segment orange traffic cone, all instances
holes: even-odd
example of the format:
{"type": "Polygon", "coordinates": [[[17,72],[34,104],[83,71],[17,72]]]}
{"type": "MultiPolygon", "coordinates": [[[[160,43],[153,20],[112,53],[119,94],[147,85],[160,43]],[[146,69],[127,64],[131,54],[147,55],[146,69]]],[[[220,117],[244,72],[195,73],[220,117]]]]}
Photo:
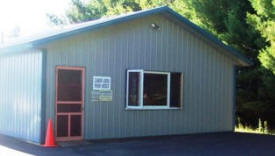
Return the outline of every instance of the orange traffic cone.
{"type": "Polygon", "coordinates": [[[49,118],[48,124],[46,136],[45,140],[45,144],[42,146],[47,147],[55,147],[55,145],[56,147],[55,140],[53,132],[52,120],[50,119],[49,118]]]}

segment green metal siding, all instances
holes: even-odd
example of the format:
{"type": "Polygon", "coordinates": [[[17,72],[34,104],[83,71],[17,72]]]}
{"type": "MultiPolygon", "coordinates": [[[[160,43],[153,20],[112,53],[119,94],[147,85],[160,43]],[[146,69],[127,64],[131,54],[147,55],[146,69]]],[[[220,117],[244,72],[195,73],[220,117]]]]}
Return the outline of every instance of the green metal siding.
{"type": "Polygon", "coordinates": [[[210,45],[187,28],[183,27],[179,24],[169,20],[161,15],[154,15],[123,23],[118,24],[95,31],[85,33],[51,43],[46,46],[47,50],[46,91],[46,118],[50,118],[54,119],[55,111],[55,68],[57,65],[68,66],[84,66],[86,70],[84,117],[84,139],[120,138],[124,137],[147,136],[182,134],[208,132],[232,131],[233,89],[233,67],[234,61],[229,57],[219,52],[215,47],[210,45]],[[139,110],[133,111],[125,110],[126,82],[126,69],[140,69],[156,71],[182,72],[184,77],[183,94],[183,107],[179,110],[139,110]],[[111,76],[112,80],[113,102],[91,102],[92,82],[93,76],[111,76]],[[150,26],[153,22],[160,26],[160,30],[154,32],[150,26]]]}
{"type": "Polygon", "coordinates": [[[30,50],[20,54],[2,55],[0,57],[0,123],[0,133],[18,138],[35,142],[40,142],[41,118],[41,113],[42,71],[42,52],[35,50],[30,50]]]}

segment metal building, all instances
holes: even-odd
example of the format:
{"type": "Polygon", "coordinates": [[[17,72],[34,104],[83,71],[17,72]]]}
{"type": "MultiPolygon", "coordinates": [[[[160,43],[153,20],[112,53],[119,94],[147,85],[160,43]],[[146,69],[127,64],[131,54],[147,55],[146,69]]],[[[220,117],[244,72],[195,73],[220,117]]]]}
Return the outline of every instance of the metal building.
{"type": "Polygon", "coordinates": [[[235,66],[248,66],[252,63],[240,54],[169,8],[166,6],[110,18],[105,18],[72,26],[58,31],[5,46],[0,49],[0,133],[43,144],[47,120],[52,119],[54,123],[55,134],[57,141],[136,137],[143,136],[173,135],[195,133],[232,131],[234,127],[235,87],[235,66]]]}

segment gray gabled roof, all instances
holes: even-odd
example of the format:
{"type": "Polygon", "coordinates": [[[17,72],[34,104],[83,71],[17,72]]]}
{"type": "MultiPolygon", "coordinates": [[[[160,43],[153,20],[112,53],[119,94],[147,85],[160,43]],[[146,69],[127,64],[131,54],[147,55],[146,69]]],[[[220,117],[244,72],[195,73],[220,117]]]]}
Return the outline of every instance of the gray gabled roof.
{"type": "Polygon", "coordinates": [[[167,6],[163,6],[157,8],[130,13],[113,17],[108,18],[104,18],[92,21],[74,25],[55,32],[45,34],[34,37],[20,41],[7,45],[0,47],[0,50],[5,52],[16,50],[26,49],[36,47],[43,44],[66,37],[74,35],[79,33],[96,29],[118,23],[142,17],[149,15],[161,13],[167,13],[171,15],[179,21],[193,29],[195,31],[214,43],[216,45],[235,57],[239,61],[241,65],[247,66],[252,65],[252,62],[247,58],[237,51],[223,43],[214,36],[198,26],[188,20],[168,7],[167,6]]]}

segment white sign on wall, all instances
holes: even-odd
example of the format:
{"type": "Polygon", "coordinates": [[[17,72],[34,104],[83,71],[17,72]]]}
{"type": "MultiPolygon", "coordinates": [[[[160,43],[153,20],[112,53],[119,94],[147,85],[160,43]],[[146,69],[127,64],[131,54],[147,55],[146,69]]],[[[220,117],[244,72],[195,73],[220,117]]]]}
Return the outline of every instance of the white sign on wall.
{"type": "Polygon", "coordinates": [[[93,79],[93,90],[111,90],[111,77],[103,76],[94,76],[93,79]]]}

